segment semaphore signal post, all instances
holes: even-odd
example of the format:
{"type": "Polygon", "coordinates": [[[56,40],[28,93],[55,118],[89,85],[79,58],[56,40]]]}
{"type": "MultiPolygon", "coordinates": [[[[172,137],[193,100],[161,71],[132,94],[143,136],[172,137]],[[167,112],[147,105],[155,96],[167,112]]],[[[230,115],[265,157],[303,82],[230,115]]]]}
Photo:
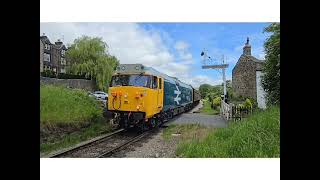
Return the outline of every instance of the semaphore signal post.
{"type": "Polygon", "coordinates": [[[222,64],[211,65],[207,65],[206,62],[206,61],[210,60],[214,60],[209,56],[207,56],[207,54],[204,49],[204,51],[201,52],[201,55],[204,59],[204,66],[203,64],[202,69],[218,69],[216,70],[222,69],[223,82],[224,86],[223,93],[224,91],[223,97],[223,101],[226,102],[226,92],[227,94],[226,86],[226,82],[225,69],[228,68],[229,65],[227,64],[225,64],[224,59],[224,55],[222,58],[222,64]]]}

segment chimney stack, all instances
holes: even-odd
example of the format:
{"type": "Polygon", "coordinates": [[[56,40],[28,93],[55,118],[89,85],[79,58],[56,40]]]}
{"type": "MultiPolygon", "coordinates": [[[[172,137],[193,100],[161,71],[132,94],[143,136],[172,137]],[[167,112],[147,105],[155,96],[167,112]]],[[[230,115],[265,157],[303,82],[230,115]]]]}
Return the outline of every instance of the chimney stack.
{"type": "Polygon", "coordinates": [[[243,48],[243,55],[247,55],[251,56],[251,45],[249,43],[249,37],[247,37],[247,42],[246,42],[244,47],[243,48]]]}

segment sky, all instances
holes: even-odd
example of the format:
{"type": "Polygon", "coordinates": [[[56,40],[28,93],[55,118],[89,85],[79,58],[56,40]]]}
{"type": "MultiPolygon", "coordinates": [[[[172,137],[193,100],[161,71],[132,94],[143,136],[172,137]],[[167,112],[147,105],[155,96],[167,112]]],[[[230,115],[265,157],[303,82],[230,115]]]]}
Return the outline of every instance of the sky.
{"type": "Polygon", "coordinates": [[[190,84],[196,88],[205,83],[213,85],[217,85],[222,83],[222,76],[221,71],[209,69],[202,69],[203,59],[200,55],[203,50],[214,60],[206,62],[209,64],[221,64],[223,55],[226,62],[229,66],[226,71],[226,80],[232,80],[232,70],[242,53],[242,49],[248,36],[252,49],[252,55],[263,61],[265,54],[263,47],[264,41],[271,35],[267,33],[263,33],[263,29],[271,23],[95,23],[91,23],[40,23],[40,36],[44,33],[49,38],[52,44],[60,38],[65,44],[72,44],[75,39],[84,35],[95,37],[102,37],[103,41],[107,43],[109,47],[109,53],[117,57],[121,63],[139,63],[152,67],[161,72],[178,78],[183,82],[190,84]]]}

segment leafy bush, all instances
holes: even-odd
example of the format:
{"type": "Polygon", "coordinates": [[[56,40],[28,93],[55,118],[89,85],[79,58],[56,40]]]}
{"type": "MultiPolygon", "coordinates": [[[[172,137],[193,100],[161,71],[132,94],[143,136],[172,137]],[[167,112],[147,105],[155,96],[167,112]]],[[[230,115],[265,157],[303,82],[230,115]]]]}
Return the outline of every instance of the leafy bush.
{"type": "Polygon", "coordinates": [[[41,74],[41,76],[46,77],[55,78],[56,77],[56,73],[52,70],[45,70],[39,74],[41,74]]]}
{"type": "Polygon", "coordinates": [[[244,108],[252,108],[253,106],[253,104],[250,99],[247,98],[243,104],[244,108]]]}
{"type": "Polygon", "coordinates": [[[221,97],[217,97],[213,99],[213,103],[211,104],[213,104],[213,108],[216,109],[217,109],[217,106],[218,108],[221,104],[221,99],[222,101],[221,97]]]}

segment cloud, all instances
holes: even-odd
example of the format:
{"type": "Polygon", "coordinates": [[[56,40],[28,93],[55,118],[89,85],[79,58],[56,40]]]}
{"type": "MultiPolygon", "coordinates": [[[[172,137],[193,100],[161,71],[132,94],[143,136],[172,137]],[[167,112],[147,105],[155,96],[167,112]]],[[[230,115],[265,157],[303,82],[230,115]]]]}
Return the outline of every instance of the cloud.
{"type": "Polygon", "coordinates": [[[104,41],[108,44],[109,48],[110,54],[115,55],[120,61],[120,63],[140,63],[144,64],[148,66],[157,66],[168,63],[174,61],[174,56],[169,52],[162,39],[160,33],[152,31],[148,31],[142,28],[138,24],[132,23],[41,23],[40,29],[42,33],[46,33],[53,42],[60,36],[64,35],[65,39],[64,38],[65,43],[72,43],[74,39],[79,37],[83,35],[98,37],[102,37],[104,41]]]}
{"type": "Polygon", "coordinates": [[[183,41],[177,41],[174,47],[175,47],[175,49],[179,51],[183,51],[189,48],[189,44],[183,41]]]}
{"type": "Polygon", "coordinates": [[[120,61],[120,63],[140,63],[154,68],[161,72],[178,78],[182,81],[190,84],[195,87],[199,87],[200,84],[207,83],[212,85],[221,84],[222,80],[216,80],[204,75],[191,75],[193,71],[192,67],[195,62],[191,52],[189,51],[190,45],[186,42],[182,40],[176,41],[170,37],[169,33],[151,27],[147,30],[137,23],[41,23],[40,28],[41,36],[44,32],[49,38],[53,42],[64,37],[62,41],[66,44],[73,43],[74,39],[78,38],[83,35],[97,37],[101,37],[108,45],[110,54],[115,55],[120,61]],[[169,47],[173,47],[170,52],[169,47]]]}
{"type": "Polygon", "coordinates": [[[182,78],[184,81],[185,82],[192,85],[193,87],[198,88],[199,88],[200,85],[203,84],[218,85],[222,83],[224,81],[221,79],[214,79],[209,77],[205,75],[197,75],[191,78],[182,78]]]}
{"type": "Polygon", "coordinates": [[[178,61],[181,61],[181,64],[188,65],[194,64],[193,56],[192,55],[189,51],[189,49],[190,45],[186,42],[180,40],[175,43],[174,48],[176,49],[179,56],[178,59],[178,61]]]}

